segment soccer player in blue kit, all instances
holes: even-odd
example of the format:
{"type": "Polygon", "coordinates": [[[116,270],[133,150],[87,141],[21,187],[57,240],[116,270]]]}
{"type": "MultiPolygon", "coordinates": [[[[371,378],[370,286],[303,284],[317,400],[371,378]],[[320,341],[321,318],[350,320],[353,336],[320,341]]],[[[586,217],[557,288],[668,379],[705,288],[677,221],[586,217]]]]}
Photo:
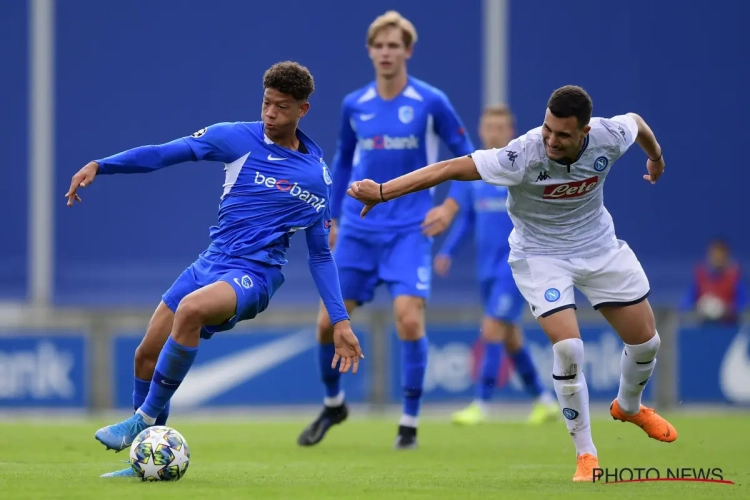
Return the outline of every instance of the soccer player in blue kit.
{"type": "MultiPolygon", "coordinates": [[[[367,48],[376,72],[375,81],[347,95],[343,100],[340,135],[333,165],[334,181],[331,200],[333,223],[331,234],[344,299],[349,312],[373,299],[376,286],[387,285],[393,301],[397,332],[401,342],[403,410],[395,443],[396,450],[416,448],[418,416],[428,356],[428,343],[425,333],[425,303],[429,296],[432,270],[431,237],[423,234],[423,229],[438,232],[451,222],[426,218],[433,205],[432,193],[422,192],[382,206],[367,219],[360,218],[361,203],[345,196],[350,177],[387,180],[412,171],[437,159],[440,138],[455,155],[470,154],[473,147],[456,112],[443,92],[407,74],[406,63],[412,54],[417,35],[413,25],[394,10],[379,17],[370,25],[367,36],[367,48]]],[[[331,427],[344,421],[348,414],[340,381],[341,373],[330,368],[330,358],[334,350],[330,313],[325,305],[320,310],[317,328],[321,377],[325,387],[324,407],[320,414],[298,437],[298,445],[309,446],[319,443],[331,427]]]]}
{"type": "MultiPolygon", "coordinates": [[[[77,190],[89,185],[97,175],[147,172],[189,161],[217,161],[225,164],[226,179],[219,209],[219,223],[210,229],[211,245],[182,274],[162,297],[135,357],[134,415],[123,422],[105,427],[96,432],[95,437],[109,449],[120,451],[128,447],[141,431],[152,425],[165,425],[170,399],[182,382],[195,359],[201,339],[210,339],[215,333],[230,330],[240,321],[252,319],[265,310],[274,294],[284,282],[282,271],[291,236],[304,229],[308,246],[310,270],[323,301],[332,318],[334,347],[328,365],[333,370],[356,372],[362,354],[342,298],[337,270],[329,245],[331,175],[324,161],[321,149],[298,128],[299,121],[309,110],[308,98],[314,90],[314,81],[307,68],[293,62],[281,62],[267,70],[263,79],[262,121],[219,123],[163,145],[139,147],[87,164],[73,178],[67,196],[69,206],[80,200],[77,190]]],[[[133,471],[127,469],[104,476],[112,477],[133,476],[133,471]]]]}
{"type": "MultiPolygon", "coordinates": [[[[536,401],[528,420],[529,424],[539,424],[557,419],[559,412],[558,402],[541,383],[537,370],[523,342],[520,326],[525,300],[515,284],[508,261],[510,249],[508,238],[513,228],[506,206],[507,187],[490,185],[481,181],[460,184],[459,200],[448,199],[442,204],[457,215],[453,226],[435,259],[436,274],[447,276],[455,252],[460,244],[466,241],[469,231],[474,229],[481,298],[485,313],[481,326],[481,335],[484,345],[476,397],[472,404],[453,415],[453,422],[462,425],[475,425],[486,420],[488,403],[496,386],[504,345],[527,392],[536,401]]],[[[485,108],[480,122],[479,135],[485,149],[504,148],[514,136],[514,118],[506,105],[498,105],[485,108]]]]}

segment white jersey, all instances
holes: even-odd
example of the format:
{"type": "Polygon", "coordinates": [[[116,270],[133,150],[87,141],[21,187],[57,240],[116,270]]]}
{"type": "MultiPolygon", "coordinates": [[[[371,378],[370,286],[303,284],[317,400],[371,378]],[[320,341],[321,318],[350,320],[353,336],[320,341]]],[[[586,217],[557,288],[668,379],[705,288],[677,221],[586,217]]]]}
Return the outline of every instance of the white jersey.
{"type": "Polygon", "coordinates": [[[603,203],[603,187],[607,174],[614,163],[634,142],[638,134],[636,121],[625,114],[611,118],[591,118],[591,128],[578,159],[568,167],[547,157],[540,127],[532,130],[510,142],[505,148],[477,151],[472,155],[482,179],[489,184],[508,186],[507,207],[514,226],[509,239],[513,259],[540,256],[561,258],[590,257],[615,249],[618,245],[612,218],[603,203]]]}

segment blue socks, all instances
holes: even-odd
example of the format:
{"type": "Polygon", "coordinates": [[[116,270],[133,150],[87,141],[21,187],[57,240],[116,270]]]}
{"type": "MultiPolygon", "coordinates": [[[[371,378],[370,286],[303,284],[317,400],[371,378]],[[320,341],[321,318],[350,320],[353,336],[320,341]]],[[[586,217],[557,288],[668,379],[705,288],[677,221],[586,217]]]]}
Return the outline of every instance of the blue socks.
{"type": "Polygon", "coordinates": [[[186,376],[195,359],[199,347],[187,347],[179,344],[169,337],[159,356],[154,374],[144,403],[141,407],[141,412],[154,419],[160,415],[166,408],[169,401],[186,376]]]}
{"type": "Polygon", "coordinates": [[[527,391],[532,397],[537,398],[541,396],[545,391],[539,379],[537,371],[525,347],[522,347],[519,351],[509,354],[512,360],[516,371],[521,378],[527,391]]]}
{"type": "Polygon", "coordinates": [[[335,347],[333,343],[327,344],[318,344],[318,360],[321,379],[325,386],[325,401],[327,406],[338,406],[343,403],[343,398],[338,398],[341,394],[341,374],[338,370],[338,367],[332,368],[331,366],[335,352],[335,347]],[[332,401],[335,399],[341,399],[341,401],[332,401]]]}
{"type": "MultiPolygon", "coordinates": [[[[150,385],[150,381],[134,378],[133,406],[134,411],[139,409],[144,403],[149,391],[150,385]]],[[[169,416],[170,406],[169,401],[164,409],[156,419],[155,425],[160,426],[165,426],[169,416]]]]}
{"type": "Polygon", "coordinates": [[[502,342],[485,342],[480,375],[480,382],[477,387],[477,399],[486,402],[490,400],[497,383],[497,378],[501,362],[504,346],[502,342]]]}
{"type": "Polygon", "coordinates": [[[401,341],[402,347],[402,376],[403,398],[403,416],[400,424],[411,427],[416,427],[417,419],[419,412],[428,358],[429,345],[427,337],[423,337],[415,341],[401,341]]]}

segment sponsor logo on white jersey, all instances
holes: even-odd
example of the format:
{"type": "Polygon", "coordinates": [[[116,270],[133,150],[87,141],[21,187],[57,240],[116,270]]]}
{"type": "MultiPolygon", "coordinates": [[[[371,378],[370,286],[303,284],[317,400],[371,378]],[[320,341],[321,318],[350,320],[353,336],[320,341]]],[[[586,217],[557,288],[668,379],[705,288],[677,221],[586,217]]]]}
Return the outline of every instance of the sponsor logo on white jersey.
{"type": "Polygon", "coordinates": [[[557,199],[579,197],[591,192],[599,183],[599,176],[595,176],[579,181],[574,181],[561,184],[547,185],[544,190],[543,198],[548,199],[557,199]]]}

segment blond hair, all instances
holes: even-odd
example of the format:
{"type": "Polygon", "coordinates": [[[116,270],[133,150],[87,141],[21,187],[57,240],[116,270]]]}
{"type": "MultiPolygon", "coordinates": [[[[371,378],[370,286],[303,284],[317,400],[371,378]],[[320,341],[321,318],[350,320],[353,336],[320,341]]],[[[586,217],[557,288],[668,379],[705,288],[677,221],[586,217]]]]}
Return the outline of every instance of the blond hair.
{"type": "Polygon", "coordinates": [[[485,107],[483,112],[483,116],[507,116],[513,126],[515,121],[513,114],[508,106],[504,104],[496,104],[485,107]]]}
{"type": "Polygon", "coordinates": [[[417,33],[415,27],[409,20],[405,18],[397,11],[391,10],[380,16],[375,19],[368,28],[367,39],[367,45],[371,46],[376,36],[383,30],[389,28],[399,28],[402,33],[402,37],[404,44],[407,49],[417,42],[417,33]]]}

